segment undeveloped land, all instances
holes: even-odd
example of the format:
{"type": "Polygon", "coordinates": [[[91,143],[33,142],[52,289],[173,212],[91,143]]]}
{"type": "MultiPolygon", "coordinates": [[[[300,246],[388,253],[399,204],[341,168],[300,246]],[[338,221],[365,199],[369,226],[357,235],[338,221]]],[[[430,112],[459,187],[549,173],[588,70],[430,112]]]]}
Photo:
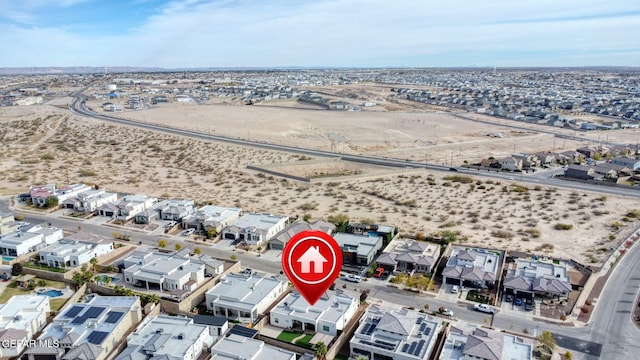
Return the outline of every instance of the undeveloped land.
{"type": "MultiPolygon", "coordinates": [[[[279,166],[292,173],[307,174],[332,170],[323,159],[308,159],[299,155],[196,140],[109,124],[72,115],[68,111],[48,106],[0,109],[0,137],[5,150],[0,157],[0,190],[3,194],[25,192],[30,184],[78,182],[98,183],[104,189],[121,192],[144,193],[155,196],[195,198],[198,202],[240,207],[247,211],[264,212],[326,220],[330,215],[345,214],[352,220],[397,225],[403,235],[421,237],[440,235],[454,237],[462,243],[515,250],[527,250],[574,259],[587,263],[598,262],[607,256],[625,231],[636,225],[635,213],[629,214],[639,206],[635,199],[522,185],[515,183],[415,170],[368,173],[358,165],[340,164],[341,172],[361,172],[359,177],[345,179],[337,176],[312,184],[307,184],[248,170],[246,165],[279,166]]],[[[309,123],[294,114],[279,113],[283,124],[272,127],[254,125],[248,131],[246,114],[253,114],[255,107],[228,107],[211,116],[219,122],[237,123],[236,136],[243,132],[280,134],[278,139],[296,139],[297,145],[312,144],[315,133],[327,145],[322,133],[340,131],[338,115],[354,115],[349,113],[321,112],[326,123],[295,133],[301,136],[288,137],[285,118],[290,117],[304,129],[309,123]],[[224,113],[236,113],[228,120],[224,113]]],[[[353,142],[345,142],[359,147],[388,146],[384,143],[402,143],[402,138],[424,131],[411,128],[410,123],[426,129],[427,120],[410,113],[391,114],[393,121],[374,117],[366,121],[364,112],[362,121],[370,124],[359,129],[358,136],[349,135],[353,142]],[[395,123],[401,124],[394,131],[387,130],[395,123]]],[[[445,141],[434,136],[430,140],[438,143],[480,139],[485,129],[469,128],[445,141]]],[[[202,109],[190,108],[184,124],[198,124],[197,114],[202,109]]],[[[180,118],[184,107],[164,110],[180,118]]],[[[449,124],[437,126],[437,119],[432,129],[449,128],[452,133],[456,128],[449,124]]],[[[184,123],[177,120],[169,123],[178,126],[184,123]]],[[[410,145],[413,137],[403,142],[410,145]]]]}

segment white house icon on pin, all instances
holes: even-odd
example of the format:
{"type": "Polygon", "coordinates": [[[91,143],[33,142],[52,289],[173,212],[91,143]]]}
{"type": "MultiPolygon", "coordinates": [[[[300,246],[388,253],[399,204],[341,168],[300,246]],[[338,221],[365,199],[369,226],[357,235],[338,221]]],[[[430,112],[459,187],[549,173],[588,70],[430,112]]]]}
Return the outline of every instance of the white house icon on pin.
{"type": "Polygon", "coordinates": [[[319,251],[319,246],[310,246],[307,250],[303,255],[298,258],[297,262],[301,263],[301,273],[311,273],[311,263],[314,263],[313,273],[323,273],[323,263],[328,262],[328,261],[319,251]]]}

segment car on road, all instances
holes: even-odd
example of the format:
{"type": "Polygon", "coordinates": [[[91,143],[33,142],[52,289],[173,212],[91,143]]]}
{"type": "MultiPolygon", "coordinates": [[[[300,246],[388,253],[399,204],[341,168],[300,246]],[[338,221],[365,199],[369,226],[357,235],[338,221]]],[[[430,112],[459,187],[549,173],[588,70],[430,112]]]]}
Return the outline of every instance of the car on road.
{"type": "Polygon", "coordinates": [[[516,298],[514,302],[514,305],[518,306],[522,305],[522,300],[520,298],[516,298]]]}
{"type": "Polygon", "coordinates": [[[496,310],[492,307],[488,305],[478,303],[473,306],[474,310],[485,313],[495,314],[496,310]]]}
{"type": "Polygon", "coordinates": [[[443,308],[439,309],[438,313],[444,316],[453,317],[454,315],[453,311],[447,308],[443,308]]]}
{"type": "Polygon", "coordinates": [[[454,167],[451,167],[450,166],[449,171],[452,171],[457,172],[458,170],[458,169],[454,167]]]}
{"type": "Polygon", "coordinates": [[[361,276],[352,274],[348,274],[345,278],[346,282],[347,281],[358,283],[361,282],[362,279],[361,276]]]}
{"type": "Polygon", "coordinates": [[[459,292],[459,287],[458,285],[454,285],[451,289],[451,293],[456,294],[459,292]]]}

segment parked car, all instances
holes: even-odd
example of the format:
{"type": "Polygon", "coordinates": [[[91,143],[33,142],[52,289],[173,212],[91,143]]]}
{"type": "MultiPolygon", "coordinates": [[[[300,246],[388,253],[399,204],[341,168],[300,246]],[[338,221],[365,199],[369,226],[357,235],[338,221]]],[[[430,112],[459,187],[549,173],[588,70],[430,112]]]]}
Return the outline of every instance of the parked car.
{"type": "Polygon", "coordinates": [[[186,230],[182,233],[182,236],[188,236],[192,235],[195,231],[195,229],[191,228],[186,230]]]}
{"type": "Polygon", "coordinates": [[[527,299],[525,303],[525,310],[530,311],[531,311],[535,308],[535,304],[532,299],[527,299]]]}
{"type": "Polygon", "coordinates": [[[348,274],[345,278],[346,282],[347,281],[358,283],[361,282],[362,279],[361,276],[352,274],[348,274]]]}
{"type": "Polygon", "coordinates": [[[450,317],[453,317],[454,315],[453,311],[447,308],[442,308],[444,309],[439,309],[439,313],[442,315],[450,317]]]}
{"type": "Polygon", "coordinates": [[[495,314],[496,310],[492,307],[488,305],[478,303],[474,305],[474,310],[481,312],[493,314],[495,314]]]}
{"type": "Polygon", "coordinates": [[[451,289],[451,293],[456,294],[459,292],[459,287],[458,285],[454,285],[451,289]]]}
{"type": "Polygon", "coordinates": [[[378,268],[377,268],[373,276],[377,278],[380,278],[383,274],[385,270],[383,270],[385,269],[380,267],[378,268]]]}
{"type": "Polygon", "coordinates": [[[510,294],[506,294],[505,299],[506,302],[512,302],[513,300],[513,296],[510,294]]]}
{"type": "Polygon", "coordinates": [[[522,300],[520,298],[516,298],[514,304],[514,305],[518,306],[522,305],[522,300]]]}

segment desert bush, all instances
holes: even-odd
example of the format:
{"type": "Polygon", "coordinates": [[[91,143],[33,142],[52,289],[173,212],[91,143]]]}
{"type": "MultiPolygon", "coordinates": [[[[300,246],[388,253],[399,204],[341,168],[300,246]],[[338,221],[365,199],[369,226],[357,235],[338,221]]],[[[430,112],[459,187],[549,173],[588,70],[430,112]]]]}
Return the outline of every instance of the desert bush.
{"type": "Polygon", "coordinates": [[[569,224],[558,223],[554,225],[554,229],[559,230],[569,230],[573,229],[573,225],[569,224]]]}
{"type": "Polygon", "coordinates": [[[445,176],[443,179],[448,181],[462,183],[464,184],[473,183],[473,178],[469,176],[459,175],[452,175],[448,176],[445,176]]]}
{"type": "Polygon", "coordinates": [[[523,231],[528,234],[532,237],[534,238],[538,238],[542,235],[541,234],[540,230],[533,228],[528,228],[524,230],[523,231]]]}
{"type": "Polygon", "coordinates": [[[495,230],[492,232],[492,236],[499,238],[509,239],[513,238],[514,234],[512,232],[504,230],[495,230]]]}

